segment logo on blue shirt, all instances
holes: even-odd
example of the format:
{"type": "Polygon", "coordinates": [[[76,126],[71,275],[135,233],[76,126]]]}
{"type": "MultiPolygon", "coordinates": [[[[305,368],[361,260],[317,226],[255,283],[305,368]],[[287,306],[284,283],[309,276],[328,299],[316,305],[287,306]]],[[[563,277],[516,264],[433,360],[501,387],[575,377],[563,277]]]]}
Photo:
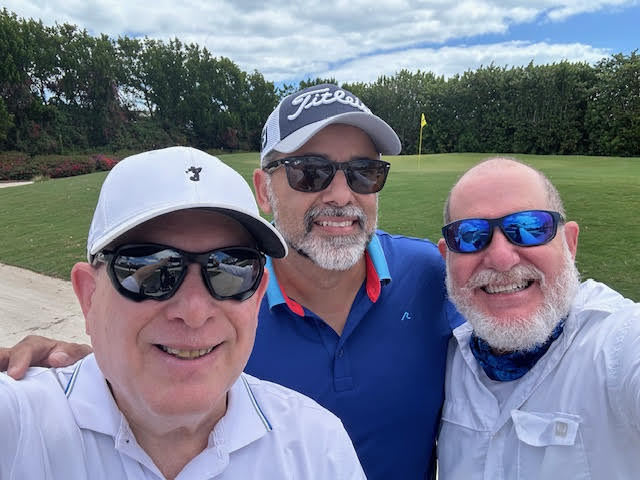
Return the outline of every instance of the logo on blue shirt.
{"type": "Polygon", "coordinates": [[[408,311],[405,311],[401,319],[401,321],[404,321],[411,320],[412,317],[411,316],[408,311]]]}

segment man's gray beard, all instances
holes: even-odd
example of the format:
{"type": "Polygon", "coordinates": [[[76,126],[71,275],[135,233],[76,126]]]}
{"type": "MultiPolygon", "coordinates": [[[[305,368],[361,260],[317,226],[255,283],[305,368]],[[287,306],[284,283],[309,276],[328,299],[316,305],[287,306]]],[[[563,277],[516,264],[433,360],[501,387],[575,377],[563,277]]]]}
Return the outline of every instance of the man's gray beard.
{"type": "Polygon", "coordinates": [[[563,266],[560,273],[552,285],[547,284],[543,272],[532,266],[517,266],[509,272],[503,273],[487,270],[479,272],[470,279],[465,287],[456,287],[451,283],[450,264],[448,257],[446,263],[447,274],[446,283],[449,297],[463,316],[471,325],[476,335],[486,341],[492,348],[507,352],[529,350],[546,342],[559,322],[567,316],[580,285],[579,275],[568,247],[563,238],[563,266]],[[517,317],[499,321],[494,317],[477,309],[473,302],[473,285],[479,281],[485,284],[489,278],[514,280],[535,278],[539,279],[544,298],[543,303],[528,317],[517,317]]]}
{"type": "Polygon", "coordinates": [[[305,214],[304,220],[305,234],[293,236],[287,232],[281,221],[279,213],[279,202],[268,185],[269,200],[272,208],[274,225],[279,231],[291,249],[308,258],[314,263],[325,270],[345,271],[353,267],[363,256],[367,246],[371,240],[375,231],[375,223],[372,229],[367,230],[367,216],[361,208],[351,205],[340,207],[312,207],[305,214]],[[351,235],[327,236],[313,234],[312,230],[314,219],[320,216],[341,217],[356,217],[360,226],[360,231],[351,235]]]}
{"type": "Polygon", "coordinates": [[[307,226],[307,233],[294,244],[292,242],[292,247],[305,255],[317,265],[325,270],[345,271],[354,266],[362,258],[366,248],[372,237],[373,231],[365,232],[366,216],[360,208],[353,206],[345,207],[312,207],[305,215],[305,222],[307,226]],[[351,235],[327,236],[314,234],[311,230],[313,225],[313,219],[320,216],[341,217],[339,216],[355,217],[359,218],[360,231],[351,235]]]}

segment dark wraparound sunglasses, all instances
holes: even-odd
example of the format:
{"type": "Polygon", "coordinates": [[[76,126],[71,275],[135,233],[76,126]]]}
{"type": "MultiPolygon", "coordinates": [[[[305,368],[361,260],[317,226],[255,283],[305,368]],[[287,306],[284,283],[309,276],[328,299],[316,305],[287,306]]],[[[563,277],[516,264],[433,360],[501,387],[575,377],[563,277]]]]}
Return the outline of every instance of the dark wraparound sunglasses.
{"type": "Polygon", "coordinates": [[[378,192],[383,188],[390,168],[390,163],[380,160],[365,158],[352,160],[345,162],[334,162],[324,157],[316,155],[299,156],[283,158],[270,163],[264,167],[264,171],[270,174],[284,164],[289,185],[295,190],[309,193],[322,191],[329,186],[338,170],[343,170],[348,185],[352,191],[361,194],[369,194],[378,192]]]}
{"type": "Polygon", "coordinates": [[[202,278],[211,295],[218,300],[246,300],[254,294],[260,283],[264,271],[265,256],[256,249],[245,247],[228,247],[200,253],[187,252],[170,246],[155,244],[127,244],[119,247],[115,250],[98,252],[93,262],[107,263],[108,274],[114,286],[120,294],[134,301],[141,301],[149,299],[160,300],[167,300],[175,294],[186,276],[190,263],[198,263],[201,267],[202,278]]]}
{"type": "Polygon", "coordinates": [[[474,253],[480,251],[488,246],[492,239],[494,228],[498,227],[508,240],[515,245],[523,247],[530,247],[542,245],[551,241],[556,235],[558,224],[564,223],[564,219],[558,212],[542,210],[528,210],[514,213],[495,219],[472,218],[459,220],[445,225],[442,229],[442,234],[449,249],[454,252],[461,253],[474,253]]]}

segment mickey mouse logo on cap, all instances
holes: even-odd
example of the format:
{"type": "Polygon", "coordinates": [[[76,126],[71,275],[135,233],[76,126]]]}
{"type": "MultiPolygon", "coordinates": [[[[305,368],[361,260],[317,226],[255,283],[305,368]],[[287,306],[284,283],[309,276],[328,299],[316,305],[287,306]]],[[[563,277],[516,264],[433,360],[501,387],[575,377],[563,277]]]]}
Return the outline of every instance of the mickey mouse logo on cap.
{"type": "Polygon", "coordinates": [[[187,170],[184,172],[188,174],[191,172],[193,175],[189,177],[189,180],[195,181],[199,181],[200,179],[200,172],[202,171],[202,167],[198,167],[192,166],[187,170]]]}

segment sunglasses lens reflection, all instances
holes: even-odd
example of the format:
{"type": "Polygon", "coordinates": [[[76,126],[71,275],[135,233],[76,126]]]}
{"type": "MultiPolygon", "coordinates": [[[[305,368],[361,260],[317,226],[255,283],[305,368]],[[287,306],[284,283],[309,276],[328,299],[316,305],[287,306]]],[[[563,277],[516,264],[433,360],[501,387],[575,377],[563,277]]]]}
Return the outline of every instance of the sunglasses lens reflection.
{"type": "Polygon", "coordinates": [[[250,297],[258,287],[262,274],[264,262],[263,257],[258,251],[250,248],[225,248],[199,254],[189,253],[161,245],[129,245],[121,247],[114,253],[109,267],[111,276],[117,288],[123,295],[138,301],[146,299],[166,300],[175,294],[186,275],[189,264],[193,262],[200,263],[203,279],[212,296],[218,299],[232,299],[243,300],[250,297]]]}
{"type": "Polygon", "coordinates": [[[549,212],[541,211],[530,211],[528,212],[522,212],[507,216],[503,221],[503,230],[513,243],[523,246],[533,246],[542,244],[547,242],[555,235],[556,227],[553,216],[549,212]]]}
{"type": "Polygon", "coordinates": [[[359,159],[341,163],[333,162],[322,157],[306,156],[304,157],[293,157],[285,160],[286,173],[289,184],[295,190],[308,193],[321,191],[328,187],[339,169],[345,172],[348,185],[354,192],[364,194],[376,193],[382,189],[386,180],[389,169],[389,164],[380,160],[368,159],[359,159]]]}
{"type": "Polygon", "coordinates": [[[454,246],[453,250],[460,253],[468,253],[478,251],[485,247],[489,242],[491,234],[491,230],[487,221],[480,219],[470,219],[457,222],[448,229],[447,241],[454,246]]]}
{"type": "Polygon", "coordinates": [[[529,247],[543,245],[555,237],[558,223],[561,219],[560,215],[554,212],[539,210],[532,210],[511,214],[501,218],[489,220],[476,218],[459,220],[443,227],[442,232],[448,247],[453,251],[459,253],[474,253],[487,247],[491,241],[494,228],[498,227],[510,242],[519,246],[529,247]]]}
{"type": "Polygon", "coordinates": [[[254,293],[261,277],[262,265],[260,257],[249,251],[229,249],[221,252],[216,252],[212,254],[206,268],[207,275],[206,280],[209,284],[211,289],[220,297],[229,298],[239,297],[247,298],[254,293]]]}

